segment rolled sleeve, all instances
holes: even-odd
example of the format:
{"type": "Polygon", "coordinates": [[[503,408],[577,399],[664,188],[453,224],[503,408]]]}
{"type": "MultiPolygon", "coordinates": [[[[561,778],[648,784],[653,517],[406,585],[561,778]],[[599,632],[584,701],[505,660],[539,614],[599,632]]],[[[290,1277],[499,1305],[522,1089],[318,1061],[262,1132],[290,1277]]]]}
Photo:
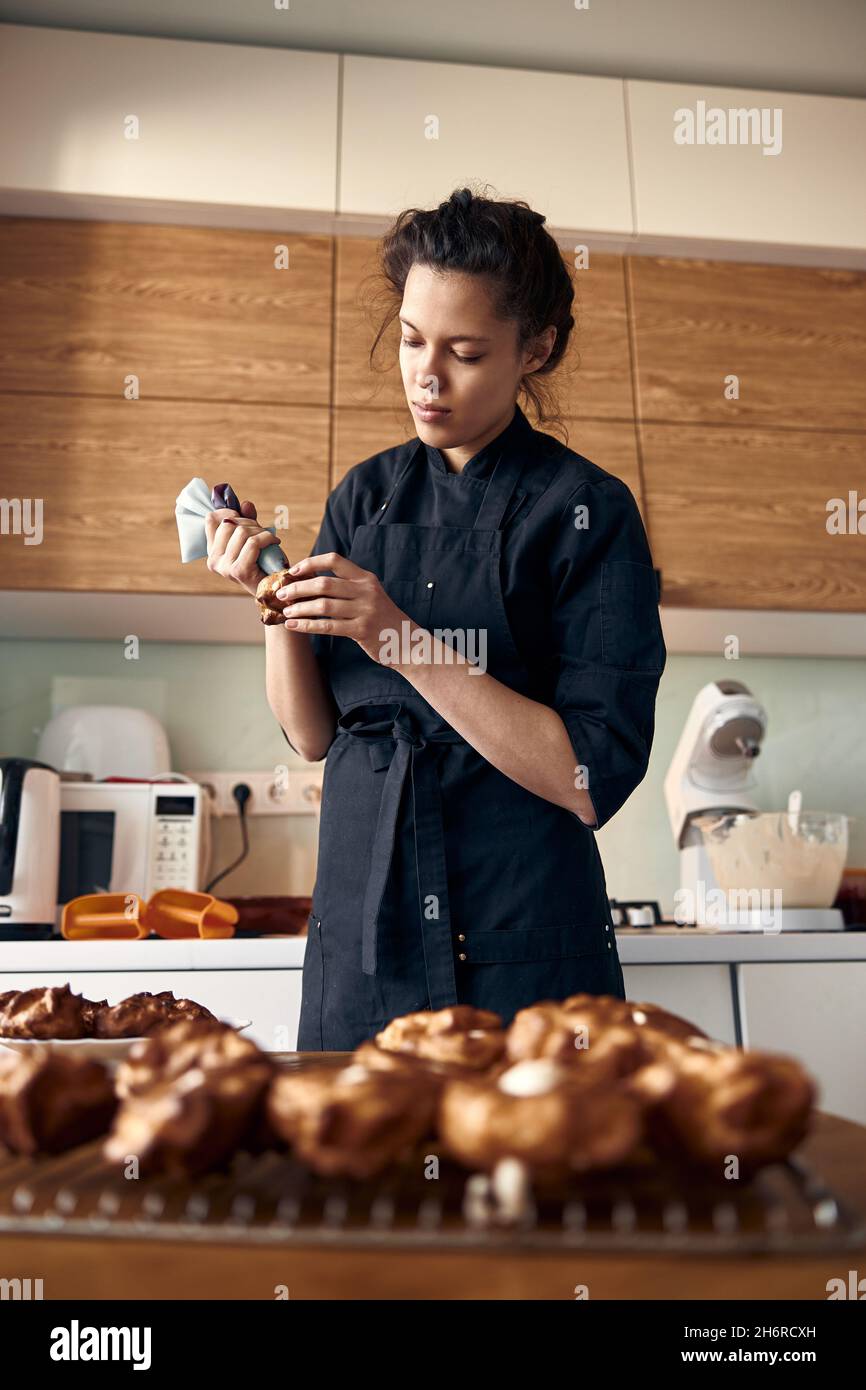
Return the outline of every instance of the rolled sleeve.
{"type": "Polygon", "coordinates": [[[553,651],[553,703],[568,732],[576,760],[576,784],[587,789],[597,817],[592,829],[598,831],[616,814],[646,774],[653,740],[656,695],[667,658],[658,608],[658,586],[642,518],[629,488],[617,478],[583,483],[572,495],[562,515],[551,559],[553,651]]]}

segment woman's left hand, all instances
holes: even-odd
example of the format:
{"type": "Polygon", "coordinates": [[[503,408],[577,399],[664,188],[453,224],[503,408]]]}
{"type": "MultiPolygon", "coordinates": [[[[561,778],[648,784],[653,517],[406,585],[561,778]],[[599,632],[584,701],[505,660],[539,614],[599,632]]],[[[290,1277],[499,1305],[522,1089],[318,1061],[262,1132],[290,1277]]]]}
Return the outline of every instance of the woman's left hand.
{"type": "Polygon", "coordinates": [[[288,630],[312,634],[348,637],[356,641],[371,659],[380,664],[389,629],[401,635],[401,623],[409,618],[387,595],[377,575],[367,571],[337,553],[328,553],[305,558],[292,567],[290,580],[276,593],[276,598],[287,601],[283,610],[288,630]],[[335,577],[318,574],[319,570],[331,570],[335,577]]]}

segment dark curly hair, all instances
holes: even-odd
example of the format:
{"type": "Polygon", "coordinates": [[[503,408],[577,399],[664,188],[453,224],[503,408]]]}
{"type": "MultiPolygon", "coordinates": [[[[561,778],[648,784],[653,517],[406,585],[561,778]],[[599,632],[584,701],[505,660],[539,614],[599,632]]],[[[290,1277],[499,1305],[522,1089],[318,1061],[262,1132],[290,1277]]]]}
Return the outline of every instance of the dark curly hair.
{"type": "Polygon", "coordinates": [[[493,200],[466,187],[455,191],[434,210],[410,209],[402,211],[379,244],[378,272],[373,278],[376,300],[385,310],[370,351],[370,367],[376,372],[376,352],[386,332],[397,319],[408,274],[413,264],[483,276],[488,281],[495,315],[517,322],[519,351],[524,349],[548,324],[558,331],[550,356],[542,367],[522,379],[519,392],[529,413],[534,413],[540,426],[560,419],[555,397],[547,380],[563,360],[575,321],[572,312],[575,289],[557,243],[544,226],[545,216],[531,209],[524,200],[493,200]]]}

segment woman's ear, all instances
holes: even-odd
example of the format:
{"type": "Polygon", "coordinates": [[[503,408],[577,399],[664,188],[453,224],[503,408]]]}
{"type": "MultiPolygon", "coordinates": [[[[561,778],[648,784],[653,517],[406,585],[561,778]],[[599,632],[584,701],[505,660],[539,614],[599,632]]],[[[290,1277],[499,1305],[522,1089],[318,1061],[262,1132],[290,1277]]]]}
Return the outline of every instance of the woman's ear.
{"type": "Polygon", "coordinates": [[[556,341],[557,331],[555,325],[550,325],[537,335],[525,352],[524,374],[531,374],[537,371],[546,363],[552,352],[556,341]]]}

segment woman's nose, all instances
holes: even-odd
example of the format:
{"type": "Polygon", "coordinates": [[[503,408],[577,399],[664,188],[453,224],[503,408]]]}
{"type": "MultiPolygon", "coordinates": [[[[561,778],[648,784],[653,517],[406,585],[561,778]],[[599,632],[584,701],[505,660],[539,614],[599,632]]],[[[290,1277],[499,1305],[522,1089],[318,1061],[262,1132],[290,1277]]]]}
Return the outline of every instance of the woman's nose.
{"type": "Polygon", "coordinates": [[[419,388],[435,397],[438,396],[442,383],[440,375],[428,369],[419,369],[416,374],[416,383],[419,388]]]}

